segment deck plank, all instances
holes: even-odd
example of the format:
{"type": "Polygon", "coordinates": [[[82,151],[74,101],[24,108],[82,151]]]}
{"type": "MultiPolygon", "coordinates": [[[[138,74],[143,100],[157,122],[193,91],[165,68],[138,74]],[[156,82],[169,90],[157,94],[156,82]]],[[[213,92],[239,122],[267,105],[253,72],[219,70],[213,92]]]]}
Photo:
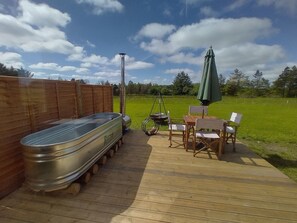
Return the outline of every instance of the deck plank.
{"type": "Polygon", "coordinates": [[[33,192],[24,186],[1,200],[0,205],[0,222],[78,222],[82,223],[95,222],[216,222],[296,222],[297,216],[297,184],[267,162],[252,152],[242,144],[238,144],[236,153],[232,153],[232,146],[227,145],[226,152],[220,161],[213,154],[211,159],[207,154],[200,154],[194,158],[191,151],[186,152],[182,147],[175,143],[170,149],[166,131],[150,137],[139,131],[131,131],[125,136],[124,143],[114,156],[108,161],[82,190],[77,196],[54,193],[43,194],[33,192]]]}

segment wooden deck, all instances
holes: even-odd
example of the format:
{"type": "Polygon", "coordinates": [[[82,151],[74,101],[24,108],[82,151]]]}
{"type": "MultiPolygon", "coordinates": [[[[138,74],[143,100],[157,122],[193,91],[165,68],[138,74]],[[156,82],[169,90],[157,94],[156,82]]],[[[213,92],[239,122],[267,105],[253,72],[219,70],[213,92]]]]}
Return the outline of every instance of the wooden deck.
{"type": "Polygon", "coordinates": [[[58,223],[65,222],[69,223],[108,222],[199,222],[297,222],[297,184],[268,163],[250,151],[243,145],[238,144],[236,153],[231,152],[231,145],[227,147],[221,161],[217,160],[214,155],[211,159],[205,154],[200,154],[194,158],[191,151],[187,152],[181,147],[169,148],[168,136],[166,132],[149,137],[140,131],[132,131],[125,135],[124,144],[113,158],[109,160],[83,189],[77,196],[56,193],[50,194],[43,194],[31,192],[24,186],[6,197],[0,200],[0,222],[53,222],[58,223]]]}

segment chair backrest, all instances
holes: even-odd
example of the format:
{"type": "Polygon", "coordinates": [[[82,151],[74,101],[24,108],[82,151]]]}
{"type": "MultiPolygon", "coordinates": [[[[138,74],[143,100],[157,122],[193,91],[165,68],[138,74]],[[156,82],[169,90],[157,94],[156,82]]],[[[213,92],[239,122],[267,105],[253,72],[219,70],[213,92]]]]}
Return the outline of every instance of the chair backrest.
{"type": "Polygon", "coordinates": [[[203,115],[207,115],[208,113],[208,106],[194,106],[190,105],[189,107],[189,111],[188,114],[191,115],[199,114],[200,116],[200,114],[203,115]]]}
{"type": "Polygon", "coordinates": [[[168,120],[168,124],[171,124],[170,112],[168,110],[167,112],[168,120]]]}
{"type": "Polygon", "coordinates": [[[232,113],[230,118],[230,122],[231,121],[235,123],[240,124],[242,118],[242,114],[233,112],[232,113]]]}
{"type": "Polygon", "coordinates": [[[204,129],[219,130],[224,130],[225,126],[225,121],[221,119],[197,119],[196,122],[196,130],[204,129]]]}

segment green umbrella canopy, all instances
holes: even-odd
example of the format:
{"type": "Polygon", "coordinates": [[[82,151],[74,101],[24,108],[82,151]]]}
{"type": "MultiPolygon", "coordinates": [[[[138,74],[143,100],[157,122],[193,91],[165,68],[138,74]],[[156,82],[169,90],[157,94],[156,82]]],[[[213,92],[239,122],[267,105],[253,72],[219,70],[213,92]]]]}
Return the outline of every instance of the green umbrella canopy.
{"type": "Polygon", "coordinates": [[[218,77],[216,67],[215,60],[215,56],[211,46],[205,56],[203,71],[203,72],[199,89],[197,97],[198,100],[200,100],[202,105],[209,105],[209,104],[214,102],[219,101],[222,99],[220,89],[218,77]]]}

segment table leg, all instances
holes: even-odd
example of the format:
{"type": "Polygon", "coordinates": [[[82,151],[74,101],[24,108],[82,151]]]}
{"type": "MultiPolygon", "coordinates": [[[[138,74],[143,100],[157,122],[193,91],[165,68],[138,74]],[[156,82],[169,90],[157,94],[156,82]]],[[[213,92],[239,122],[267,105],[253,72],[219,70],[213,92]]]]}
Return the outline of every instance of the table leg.
{"type": "Polygon", "coordinates": [[[186,125],[186,140],[185,147],[186,151],[188,151],[188,147],[190,146],[188,146],[190,138],[191,130],[193,127],[191,125],[187,124],[186,125]]]}

